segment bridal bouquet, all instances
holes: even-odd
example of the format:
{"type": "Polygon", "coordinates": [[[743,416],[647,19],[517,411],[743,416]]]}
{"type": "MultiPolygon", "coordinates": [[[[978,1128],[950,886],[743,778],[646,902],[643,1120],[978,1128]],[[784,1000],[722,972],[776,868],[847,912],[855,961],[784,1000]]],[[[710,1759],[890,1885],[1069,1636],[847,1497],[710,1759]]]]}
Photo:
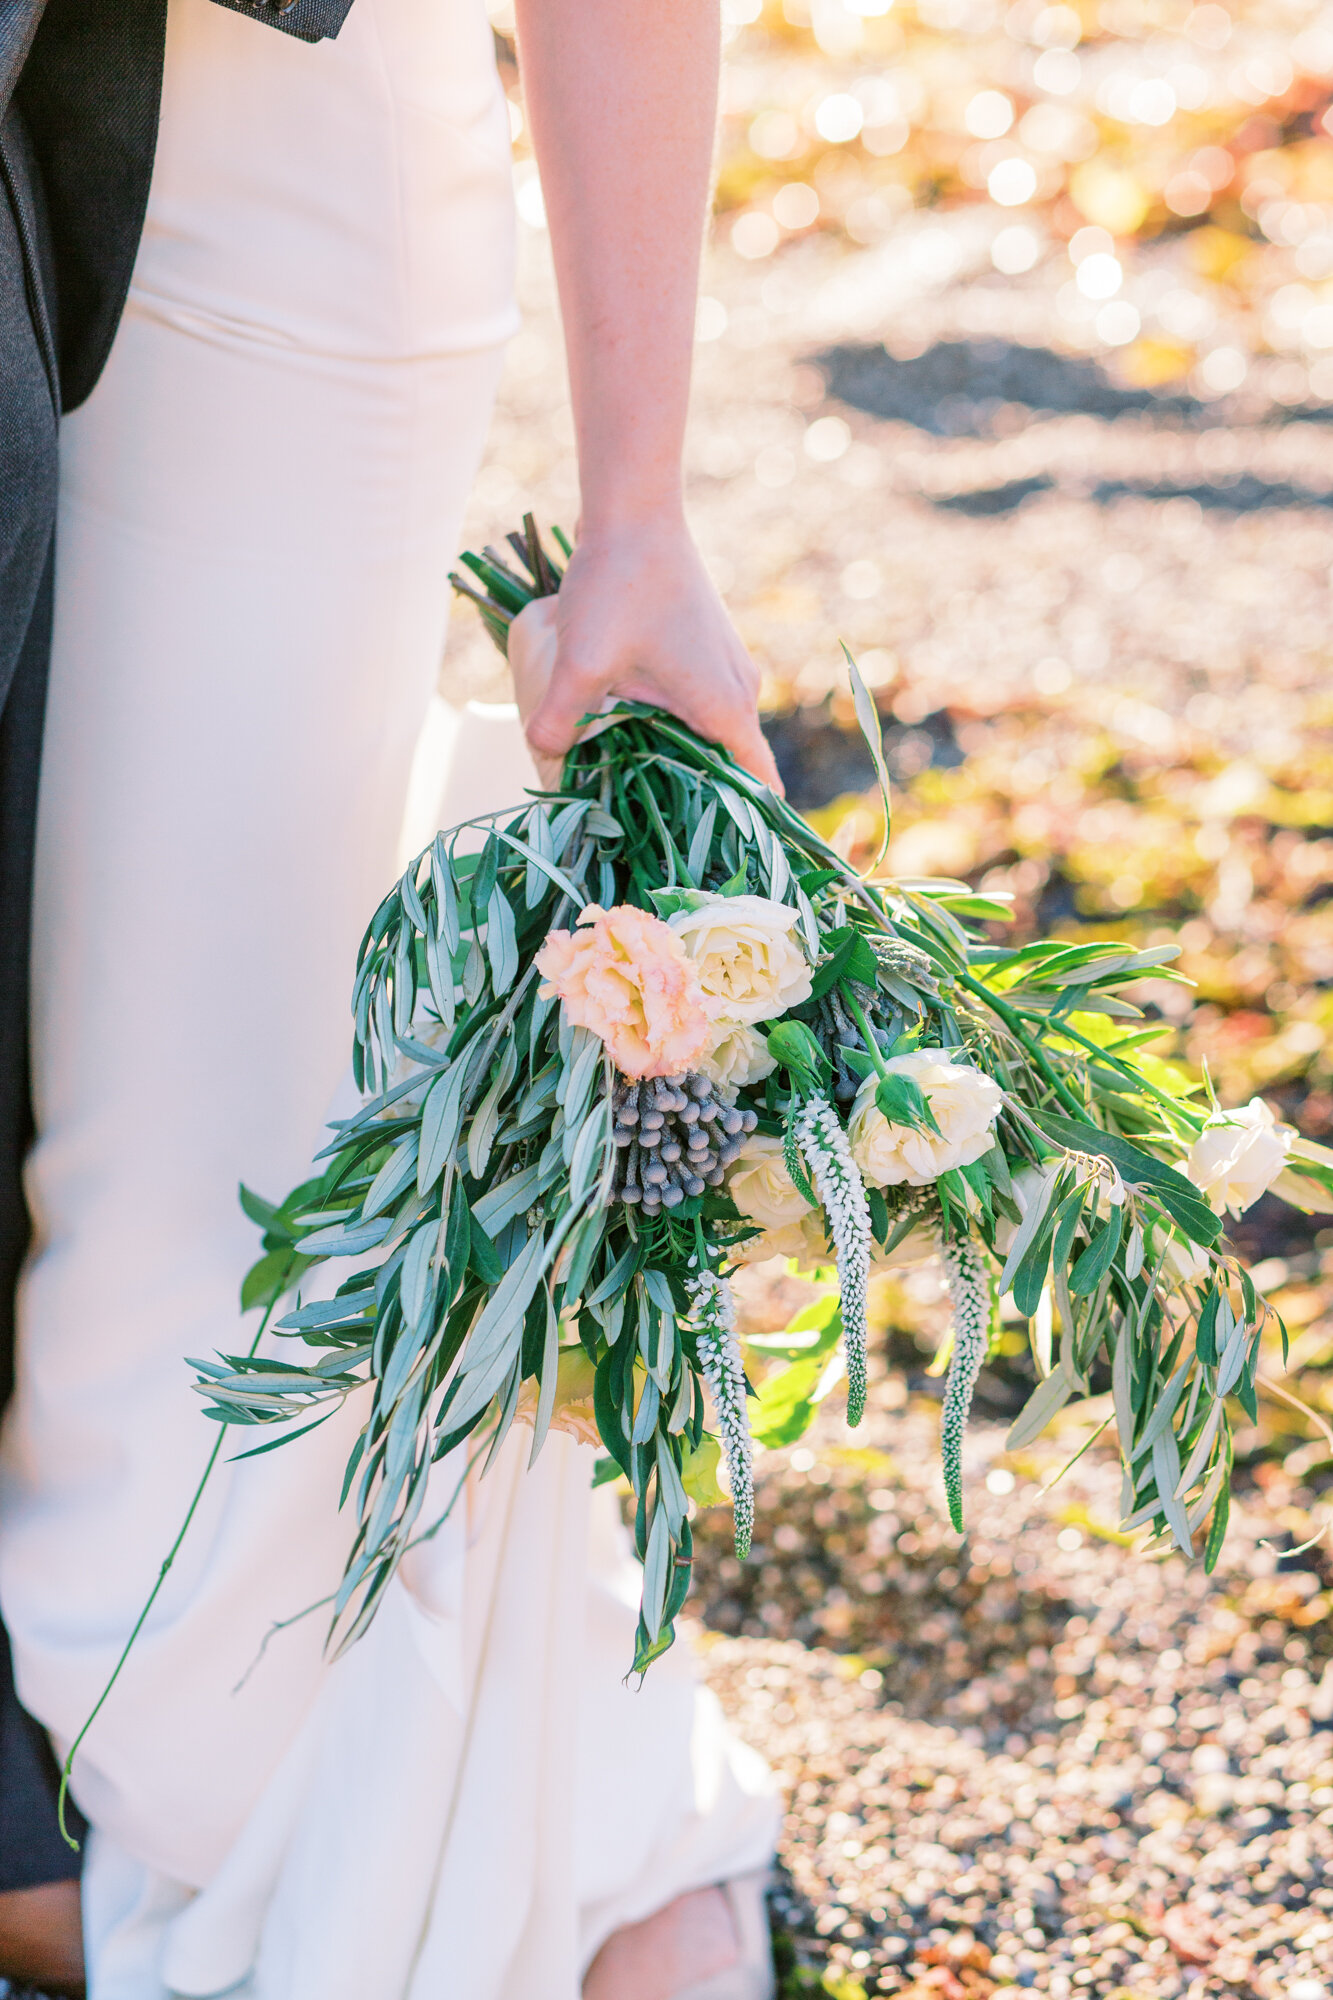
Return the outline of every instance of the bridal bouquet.
{"type": "MultiPolygon", "coordinates": [[[[630,1484],[644,1579],[636,1668],[666,1648],[691,1578],[690,1492],[704,1492],[721,1447],[744,1555],[754,1514],[746,1383],[729,1278],[736,1264],[776,1254],[836,1271],[841,1307],[825,1330],[775,1343],[800,1381],[844,1363],[850,1423],[866,1404],[867,1284],[874,1270],[926,1248],[942,1258],[954,1310],[941,1436],[951,1517],[962,1528],[961,1438],[1005,1295],[1030,1324],[1036,1385],[1011,1442],[1031,1440],[1069,1400],[1108,1389],[1124,1467],[1123,1518],[1215,1561],[1225,1531],[1231,1461],[1229,1398],[1254,1417],[1259,1339],[1269,1310],[1224,1241],[1222,1224],[1270,1186],[1305,1207],[1333,1210],[1333,1155],[1302,1143],[1259,1102],[1228,1113],[1146,1049],[1157,1032],[1122,992],[1173,953],[1046,939],[1015,950],[980,934],[1005,906],[956,882],[861,878],[779,797],[667,713],[623,701],[567,757],[560,789],[436,838],[376,910],[362,945],[353,999],[359,1111],[335,1125],[318,1174],[276,1206],[244,1197],[266,1236],[243,1302],[274,1307],[315,1263],[342,1259],[347,1271],[333,1295],[302,1299],[276,1326],[292,1349],[197,1364],[212,1416],[230,1424],[310,1427],[355,1393],[366,1409],[346,1475],[359,1521],[334,1615],[343,1643],[363,1629],[422,1519],[431,1465],[465,1444],[469,1466],[526,1422],[535,1455],[553,1424],[589,1438],[630,1484]]],[[[467,557],[485,620],[503,648],[511,619],[562,576],[530,522],[509,553],[467,557]]],[[[858,716],[889,800],[875,707],[849,660],[858,716]]],[[[797,1429],[814,1404],[793,1394],[797,1429]]]]}

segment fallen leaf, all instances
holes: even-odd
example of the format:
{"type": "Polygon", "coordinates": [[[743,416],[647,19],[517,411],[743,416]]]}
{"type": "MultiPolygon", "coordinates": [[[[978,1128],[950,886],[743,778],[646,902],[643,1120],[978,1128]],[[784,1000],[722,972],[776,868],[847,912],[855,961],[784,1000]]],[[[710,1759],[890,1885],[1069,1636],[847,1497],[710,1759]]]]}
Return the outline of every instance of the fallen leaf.
{"type": "Polygon", "coordinates": [[[1198,1906],[1187,1902],[1167,1909],[1161,1918],[1161,1930],[1177,1959],[1186,1964],[1209,1965],[1217,1954],[1221,1940],[1207,1916],[1198,1906]]]}
{"type": "Polygon", "coordinates": [[[974,2000],[974,1996],[947,1966],[934,1966],[926,1971],[900,1994],[900,2000],[974,2000]]]}
{"type": "Polygon", "coordinates": [[[956,1970],[967,1969],[984,1972],[988,1969],[992,1955],[988,1947],[968,1931],[960,1931],[945,1942],[929,1946],[918,1953],[918,1962],[934,1967],[948,1966],[956,1970]]]}

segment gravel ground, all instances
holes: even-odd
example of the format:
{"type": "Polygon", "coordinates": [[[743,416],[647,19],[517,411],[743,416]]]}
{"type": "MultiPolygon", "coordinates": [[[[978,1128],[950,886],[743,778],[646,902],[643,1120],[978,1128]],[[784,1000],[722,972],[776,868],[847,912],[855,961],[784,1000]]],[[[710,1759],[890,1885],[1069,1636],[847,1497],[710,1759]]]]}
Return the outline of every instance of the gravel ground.
{"type": "Polygon", "coordinates": [[[1041,1489],[1089,1433],[1077,1427],[1012,1457],[996,1424],[975,1424],[968,1445],[968,1535],[960,1542],[947,1523],[938,1471],[938,1408],[897,1376],[880,1378],[865,1425],[853,1437],[831,1409],[803,1448],[762,1457],[753,1560],[743,1568],[730,1556],[723,1514],[704,1519],[697,1602],[707,1672],[742,1733],[772,1760],[790,1799],[776,1909],[787,1967],[785,1995],[825,1989],[845,2000],[882,1992],[950,2000],[1027,1990],[1065,2000],[1081,1991],[1126,2000],[1188,1995],[1327,2000],[1333,1967],[1333,1636],[1327,1623],[1333,1567],[1321,1548],[1281,1560],[1324,1516],[1299,1474],[1267,1466],[1241,1501],[1217,1574],[1127,1549],[1117,1533],[1119,1470],[1112,1456],[1093,1448],[1047,1493],[1041,1489]]]}

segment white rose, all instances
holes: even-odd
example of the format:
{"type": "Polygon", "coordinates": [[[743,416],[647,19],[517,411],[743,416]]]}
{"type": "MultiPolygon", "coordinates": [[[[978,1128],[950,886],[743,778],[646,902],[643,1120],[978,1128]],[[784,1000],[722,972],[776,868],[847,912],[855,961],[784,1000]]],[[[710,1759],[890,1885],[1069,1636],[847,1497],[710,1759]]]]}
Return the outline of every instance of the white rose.
{"type": "Polygon", "coordinates": [[[715,1018],[747,1023],[774,1019],[810,997],[812,983],[810,968],[795,934],[799,914],[788,906],[766,898],[745,895],[713,898],[696,909],[677,913],[669,921],[695,963],[705,997],[715,1018]]]}
{"type": "Polygon", "coordinates": [[[742,1214],[769,1229],[800,1221],[813,1207],[793,1181],[786,1167],[782,1140],[757,1132],[747,1140],[729,1175],[728,1185],[733,1201],[742,1214]]]}
{"type": "Polygon", "coordinates": [[[1186,1174],[1219,1214],[1228,1212],[1237,1217],[1256,1202],[1285,1169],[1291,1131],[1278,1123],[1267,1103],[1256,1097],[1245,1107],[1212,1116],[1189,1153],[1186,1174]]]}
{"type": "Polygon", "coordinates": [[[927,1185],[946,1171],[973,1162],[991,1148],[993,1128],[1002,1107],[1002,1092],[995,1082],[969,1062],[952,1060],[948,1050],[921,1050],[888,1060],[887,1072],[908,1078],[918,1086],[934,1114],[940,1132],[891,1123],[876,1104],[877,1073],[866,1078],[857,1094],[848,1128],[852,1154],[865,1177],[875,1185],[927,1185]]]}
{"type": "Polygon", "coordinates": [[[766,1078],[778,1066],[768,1052],[765,1040],[755,1029],[741,1022],[723,1020],[715,1024],[712,1040],[702,1056],[696,1060],[694,1067],[714,1084],[719,1090],[732,1096],[740,1089],[766,1078]]]}
{"type": "Polygon", "coordinates": [[[777,1257],[794,1261],[801,1271],[834,1264],[835,1254],[829,1242],[819,1212],[807,1207],[800,1220],[764,1230],[762,1234],[734,1247],[730,1253],[733,1261],[742,1264],[758,1263],[777,1257]]]}

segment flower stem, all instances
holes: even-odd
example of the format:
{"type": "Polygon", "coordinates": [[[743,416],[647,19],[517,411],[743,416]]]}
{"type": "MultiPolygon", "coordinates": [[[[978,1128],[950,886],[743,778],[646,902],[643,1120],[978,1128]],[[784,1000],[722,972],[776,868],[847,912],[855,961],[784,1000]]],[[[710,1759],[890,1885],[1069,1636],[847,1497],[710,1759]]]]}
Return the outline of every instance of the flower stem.
{"type": "MultiPolygon", "coordinates": [[[[218,1434],[174,1542],[162,1563],[156,1580],[127,1639],[108,1681],[72,1743],[62,1766],[57,1805],[58,1824],[62,1838],[73,1851],[78,1852],[80,1844],[70,1833],[66,1824],[66,1807],[73,1761],[95,1720],[109,1697],[158,1597],[191,1525],[226,1439],[226,1427],[220,1425],[218,1434]]],[[[272,1296],[247,1354],[247,1359],[253,1357],[267,1329],[275,1307],[287,1289],[285,1280],[272,1296]]],[[[293,1249],[286,1269],[289,1273],[296,1254],[293,1249]]]]}
{"type": "Polygon", "coordinates": [[[865,1043],[867,1051],[880,1078],[885,1079],[889,1074],[886,1063],[863,1007],[851,991],[849,983],[839,982],[839,987],[843,1000],[853,1017],[865,1043]]]}
{"type": "Polygon", "coordinates": [[[1063,1019],[1053,1025],[1058,1033],[1075,1042],[1083,1048],[1116,1068],[1134,1087],[1143,1089],[1193,1126],[1196,1131],[1202,1130],[1204,1120],[1187,1105],[1156,1085],[1147,1077],[1125,1063],[1110,1050],[1103,1048],[1074,1029],[1067,1019],[1063,1019]]]}
{"type": "Polygon", "coordinates": [[[1001,1020],[1020,1043],[1066,1110],[1079,1120],[1086,1120],[1086,1109],[1074,1096],[1053,1068],[1040,1044],[1027,1030],[1020,1015],[989,988],[968,973],[958,973],[956,982],[984,1002],[1001,1020]]]}

